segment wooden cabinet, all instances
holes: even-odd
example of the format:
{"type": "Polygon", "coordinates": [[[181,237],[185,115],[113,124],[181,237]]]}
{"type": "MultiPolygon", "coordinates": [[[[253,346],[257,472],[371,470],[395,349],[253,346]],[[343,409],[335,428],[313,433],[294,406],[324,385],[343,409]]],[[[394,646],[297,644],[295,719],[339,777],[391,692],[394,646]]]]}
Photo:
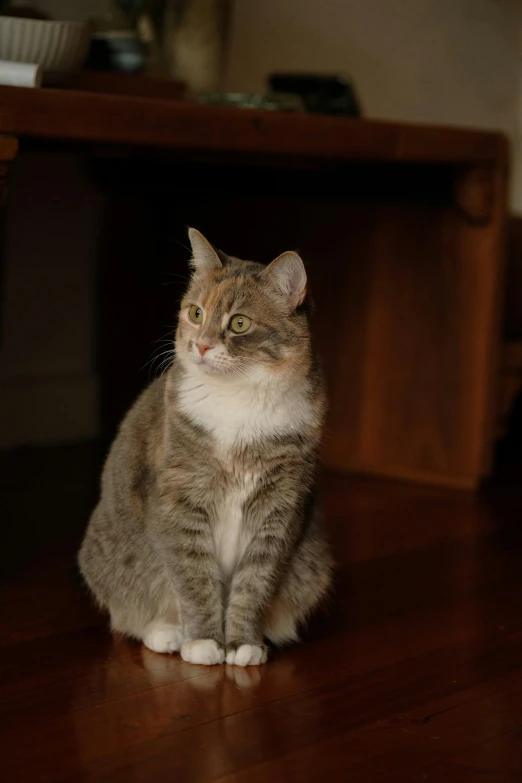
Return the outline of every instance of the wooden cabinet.
{"type": "Polygon", "coordinates": [[[361,471],[454,486],[474,487],[489,470],[496,422],[506,204],[507,144],[500,134],[306,115],[269,113],[202,106],[157,95],[153,98],[54,89],[34,90],[0,87],[0,156],[4,173],[16,150],[16,140],[75,145],[106,165],[107,208],[99,266],[101,311],[99,351],[102,384],[108,428],[127,403],[145,342],[161,336],[156,319],[159,283],[147,265],[150,286],[144,286],[140,266],[151,238],[164,228],[169,233],[151,253],[172,252],[172,272],[184,275],[187,252],[172,241],[183,241],[186,224],[194,223],[227,251],[265,261],[288,247],[299,247],[309,265],[316,306],[314,326],[330,386],[331,410],[324,451],[327,467],[339,471],[361,471]],[[121,351],[122,335],[130,348],[121,351]]]}

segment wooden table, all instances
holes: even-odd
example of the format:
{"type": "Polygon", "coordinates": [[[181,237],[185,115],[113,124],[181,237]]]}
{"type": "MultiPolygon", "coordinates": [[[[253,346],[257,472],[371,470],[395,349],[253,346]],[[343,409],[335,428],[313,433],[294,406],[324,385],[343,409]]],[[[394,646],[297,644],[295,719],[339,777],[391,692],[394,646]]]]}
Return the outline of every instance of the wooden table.
{"type": "MultiPolygon", "coordinates": [[[[17,152],[19,139],[73,144],[96,155],[118,160],[117,177],[126,181],[125,198],[156,187],[166,204],[166,191],[177,188],[172,229],[194,221],[228,252],[269,260],[264,254],[282,251],[286,245],[299,247],[309,265],[317,308],[315,328],[331,390],[331,412],[325,446],[325,463],[338,471],[360,471],[472,488],[491,468],[503,269],[503,236],[506,211],[507,143],[500,134],[339,118],[272,113],[201,106],[159,95],[154,98],[51,89],[34,90],[0,87],[0,196],[5,198],[8,169],[17,152]]],[[[126,220],[124,241],[121,230],[100,253],[102,273],[122,241],[128,254],[136,245],[137,220],[126,220]]],[[[122,325],[121,311],[113,330],[106,330],[103,344],[110,347],[122,325]]],[[[128,323],[144,291],[135,285],[136,301],[128,303],[128,323]]]]}

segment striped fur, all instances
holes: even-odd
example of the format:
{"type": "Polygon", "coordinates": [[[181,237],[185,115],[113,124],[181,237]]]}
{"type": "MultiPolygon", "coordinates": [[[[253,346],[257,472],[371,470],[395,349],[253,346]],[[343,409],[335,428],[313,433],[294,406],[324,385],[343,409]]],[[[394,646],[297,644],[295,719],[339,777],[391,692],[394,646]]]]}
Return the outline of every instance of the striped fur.
{"type": "Polygon", "coordinates": [[[175,342],[175,360],[166,374],[148,387],[128,413],[112,446],[103,473],[100,500],[91,518],[79,556],[81,570],[99,604],[109,611],[113,629],[135,637],[157,652],[181,651],[183,659],[196,663],[260,664],[266,660],[265,638],[280,645],[297,639],[299,626],[327,593],[331,579],[331,562],[316,494],[318,448],[325,410],[323,382],[312,352],[306,309],[306,278],[300,258],[287,252],[267,267],[231,258],[213,249],[199,233],[191,230],[194,274],[181,307],[175,342]],[[237,313],[251,319],[250,329],[237,335],[228,326],[237,313]],[[189,309],[195,304],[202,311],[201,323],[192,322],[189,309]],[[197,344],[206,346],[202,356],[197,344]]]}

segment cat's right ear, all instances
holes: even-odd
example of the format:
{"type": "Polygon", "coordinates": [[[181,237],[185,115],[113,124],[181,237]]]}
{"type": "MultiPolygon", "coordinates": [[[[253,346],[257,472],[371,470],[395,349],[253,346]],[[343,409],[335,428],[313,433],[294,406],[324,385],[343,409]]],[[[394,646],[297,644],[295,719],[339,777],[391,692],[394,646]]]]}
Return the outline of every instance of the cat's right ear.
{"type": "Polygon", "coordinates": [[[192,251],[191,267],[198,272],[209,272],[221,268],[222,264],[220,259],[216,251],[204,236],[197,230],[193,228],[188,228],[188,234],[192,251]]]}

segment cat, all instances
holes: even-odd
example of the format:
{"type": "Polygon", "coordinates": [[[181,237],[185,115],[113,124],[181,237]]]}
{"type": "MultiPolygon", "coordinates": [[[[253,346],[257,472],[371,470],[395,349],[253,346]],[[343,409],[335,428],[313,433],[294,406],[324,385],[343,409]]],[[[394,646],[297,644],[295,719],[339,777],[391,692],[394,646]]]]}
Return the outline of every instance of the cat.
{"type": "Polygon", "coordinates": [[[306,304],[307,277],[300,255],[286,251],[267,266],[227,256],[213,247],[196,229],[189,229],[192,275],[180,308],[172,366],[145,390],[127,414],[112,445],[103,471],[100,501],[92,514],[79,555],[79,567],[98,604],[109,612],[113,630],[138,639],[158,653],[180,652],[183,660],[198,664],[260,665],[267,660],[266,640],[277,646],[298,640],[299,627],[328,593],[332,577],[332,558],[324,531],[317,491],[318,450],[326,407],[324,384],[311,343],[306,304]]]}

